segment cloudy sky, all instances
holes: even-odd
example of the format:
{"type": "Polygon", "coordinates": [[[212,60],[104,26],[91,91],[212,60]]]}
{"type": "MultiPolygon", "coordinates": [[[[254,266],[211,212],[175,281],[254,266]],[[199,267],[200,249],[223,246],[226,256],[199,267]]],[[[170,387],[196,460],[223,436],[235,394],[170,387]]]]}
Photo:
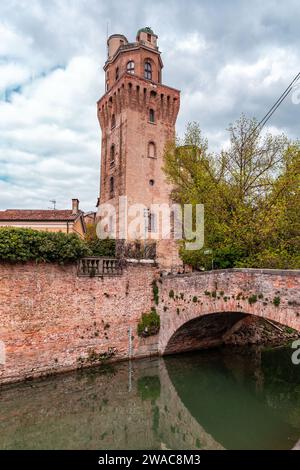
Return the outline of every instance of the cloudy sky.
{"type": "MultiPolygon", "coordinates": [[[[93,211],[98,194],[99,180],[100,132],[96,116],[96,102],[104,92],[103,67],[106,56],[106,32],[108,23],[109,34],[122,33],[132,42],[139,27],[150,26],[159,37],[159,44],[164,63],[163,82],[182,91],[177,130],[182,135],[187,122],[194,120],[199,122],[212,150],[217,151],[226,145],[228,124],[238,118],[242,112],[249,116],[262,117],[300,69],[299,47],[300,37],[300,0],[273,1],[197,0],[132,1],[78,0],[0,0],[0,209],[13,208],[49,208],[51,199],[57,199],[57,208],[69,208],[71,197],[79,197],[83,209],[93,211]]],[[[273,132],[285,131],[291,139],[299,137],[300,104],[296,106],[289,97],[270,121],[270,127],[273,132]]]]}

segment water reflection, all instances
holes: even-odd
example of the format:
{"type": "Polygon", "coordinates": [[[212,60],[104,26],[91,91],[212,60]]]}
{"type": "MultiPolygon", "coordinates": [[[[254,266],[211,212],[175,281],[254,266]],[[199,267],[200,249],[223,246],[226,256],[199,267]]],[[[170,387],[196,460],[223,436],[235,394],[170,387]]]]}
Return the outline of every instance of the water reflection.
{"type": "Polygon", "coordinates": [[[226,349],[202,352],[159,359],[138,361],[78,372],[3,388],[0,392],[0,449],[215,449],[291,449],[300,438],[300,367],[292,366],[290,358],[290,350],[283,349],[262,352],[258,349],[226,349]]]}

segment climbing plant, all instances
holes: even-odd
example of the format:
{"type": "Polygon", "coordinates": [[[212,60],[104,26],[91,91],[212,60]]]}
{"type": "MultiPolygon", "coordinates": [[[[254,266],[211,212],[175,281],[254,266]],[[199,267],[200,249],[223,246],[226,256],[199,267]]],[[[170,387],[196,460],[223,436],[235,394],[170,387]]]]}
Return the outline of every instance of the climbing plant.
{"type": "Polygon", "coordinates": [[[142,314],[141,320],[140,320],[138,324],[137,329],[138,336],[142,337],[146,337],[158,334],[160,327],[160,317],[157,313],[155,308],[153,306],[151,310],[151,312],[142,314]]]}

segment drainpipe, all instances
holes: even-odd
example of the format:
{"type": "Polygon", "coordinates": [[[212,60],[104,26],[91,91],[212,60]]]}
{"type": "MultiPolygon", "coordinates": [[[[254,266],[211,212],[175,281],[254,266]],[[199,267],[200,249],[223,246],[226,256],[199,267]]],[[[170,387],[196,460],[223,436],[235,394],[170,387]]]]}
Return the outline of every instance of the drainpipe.
{"type": "Polygon", "coordinates": [[[132,388],[132,360],[131,362],[132,354],[132,328],[133,327],[129,326],[128,331],[128,337],[129,347],[128,354],[129,358],[128,367],[129,367],[128,374],[128,391],[131,392],[132,388]]]}
{"type": "Polygon", "coordinates": [[[129,343],[128,352],[129,360],[131,360],[132,356],[132,328],[133,327],[129,326],[128,331],[128,345],[129,343]]]}

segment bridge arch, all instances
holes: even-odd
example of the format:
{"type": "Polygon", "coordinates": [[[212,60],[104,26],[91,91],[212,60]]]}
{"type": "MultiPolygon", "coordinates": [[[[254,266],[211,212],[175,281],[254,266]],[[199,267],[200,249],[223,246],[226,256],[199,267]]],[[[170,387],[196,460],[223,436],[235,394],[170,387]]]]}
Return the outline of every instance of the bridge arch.
{"type": "Polygon", "coordinates": [[[300,332],[300,300],[299,296],[300,284],[300,271],[257,270],[253,269],[231,269],[233,270],[215,271],[185,275],[169,276],[161,282],[159,311],[161,318],[161,325],[158,348],[161,355],[199,348],[200,341],[202,347],[209,347],[222,343],[223,335],[232,328],[238,322],[251,315],[267,319],[292,328],[300,332]]]}

